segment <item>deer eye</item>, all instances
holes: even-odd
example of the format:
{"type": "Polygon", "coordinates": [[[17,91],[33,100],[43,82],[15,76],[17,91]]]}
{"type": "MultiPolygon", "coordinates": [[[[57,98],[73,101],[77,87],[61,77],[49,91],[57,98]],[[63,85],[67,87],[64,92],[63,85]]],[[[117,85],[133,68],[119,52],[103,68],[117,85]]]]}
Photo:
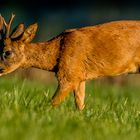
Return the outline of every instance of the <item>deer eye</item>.
{"type": "Polygon", "coordinates": [[[4,53],[3,51],[3,56],[5,59],[11,57],[12,55],[12,51],[5,51],[4,53]]]}

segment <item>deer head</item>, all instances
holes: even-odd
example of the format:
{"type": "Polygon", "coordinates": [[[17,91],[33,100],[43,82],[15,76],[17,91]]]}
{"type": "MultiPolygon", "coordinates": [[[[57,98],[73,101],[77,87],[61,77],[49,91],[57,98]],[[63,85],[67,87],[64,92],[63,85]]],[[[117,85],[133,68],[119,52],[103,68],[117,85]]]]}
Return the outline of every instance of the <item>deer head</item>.
{"type": "Polygon", "coordinates": [[[20,67],[25,60],[25,54],[24,49],[28,43],[30,43],[35,36],[37,29],[38,25],[36,23],[31,25],[27,28],[25,30],[25,28],[24,24],[19,24],[10,34],[10,28],[13,20],[15,16],[13,13],[8,23],[7,24],[5,20],[0,14],[0,76],[4,74],[10,73],[11,72],[15,70],[20,67]],[[3,24],[5,28],[4,30],[3,28],[3,24]]]}

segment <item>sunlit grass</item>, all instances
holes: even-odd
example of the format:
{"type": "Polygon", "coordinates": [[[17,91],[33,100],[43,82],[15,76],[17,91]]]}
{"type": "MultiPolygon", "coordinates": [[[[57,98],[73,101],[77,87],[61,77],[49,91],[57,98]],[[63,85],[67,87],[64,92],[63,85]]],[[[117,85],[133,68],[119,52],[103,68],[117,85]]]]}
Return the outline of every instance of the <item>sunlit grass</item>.
{"type": "Polygon", "coordinates": [[[94,82],[88,82],[86,91],[87,93],[85,102],[87,107],[82,111],[77,111],[74,105],[73,95],[71,94],[69,98],[57,108],[52,109],[49,102],[53,93],[56,89],[56,85],[49,85],[42,84],[38,82],[30,82],[26,80],[22,81],[21,80],[13,79],[1,78],[0,81],[0,140],[73,140],[94,140],[98,139],[111,140],[118,140],[122,139],[131,140],[137,139],[139,140],[140,136],[140,87],[127,85],[127,86],[120,87],[115,85],[107,85],[94,84],[94,82]]]}

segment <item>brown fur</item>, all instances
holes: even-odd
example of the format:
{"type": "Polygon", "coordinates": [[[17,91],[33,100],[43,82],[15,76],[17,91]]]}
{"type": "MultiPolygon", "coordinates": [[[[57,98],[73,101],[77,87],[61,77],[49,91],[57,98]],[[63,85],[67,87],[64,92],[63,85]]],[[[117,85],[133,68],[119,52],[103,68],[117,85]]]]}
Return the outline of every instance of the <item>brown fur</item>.
{"type": "Polygon", "coordinates": [[[26,29],[21,39],[14,40],[13,42],[10,38],[5,40],[4,49],[13,49],[17,55],[10,59],[5,61],[5,62],[1,60],[0,66],[4,69],[1,75],[8,73],[20,67],[26,68],[29,67],[34,67],[55,72],[58,80],[58,87],[54,95],[51,103],[55,106],[61,103],[70,92],[70,91],[74,91],[76,105],[81,111],[84,107],[85,87],[85,81],[89,79],[95,79],[99,77],[119,75],[125,73],[135,73],[139,71],[140,65],[140,21],[115,21],[117,22],[112,22],[95,26],[87,27],[76,29],[67,30],[58,36],[46,42],[38,43],[30,43],[35,34],[37,25],[32,25],[26,29]],[[7,61],[10,65],[3,64],[7,61]],[[30,28],[35,29],[30,31],[30,28]]]}

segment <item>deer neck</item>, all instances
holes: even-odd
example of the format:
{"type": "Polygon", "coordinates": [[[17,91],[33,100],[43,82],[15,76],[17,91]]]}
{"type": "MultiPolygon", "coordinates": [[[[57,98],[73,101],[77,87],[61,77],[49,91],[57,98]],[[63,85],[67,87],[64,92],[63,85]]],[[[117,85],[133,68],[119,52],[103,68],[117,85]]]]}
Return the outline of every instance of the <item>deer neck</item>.
{"type": "Polygon", "coordinates": [[[57,59],[59,58],[60,46],[60,39],[58,38],[45,42],[35,43],[27,44],[27,46],[25,46],[25,60],[23,66],[24,67],[33,67],[45,70],[52,71],[53,71],[54,68],[57,64],[57,59]]]}

